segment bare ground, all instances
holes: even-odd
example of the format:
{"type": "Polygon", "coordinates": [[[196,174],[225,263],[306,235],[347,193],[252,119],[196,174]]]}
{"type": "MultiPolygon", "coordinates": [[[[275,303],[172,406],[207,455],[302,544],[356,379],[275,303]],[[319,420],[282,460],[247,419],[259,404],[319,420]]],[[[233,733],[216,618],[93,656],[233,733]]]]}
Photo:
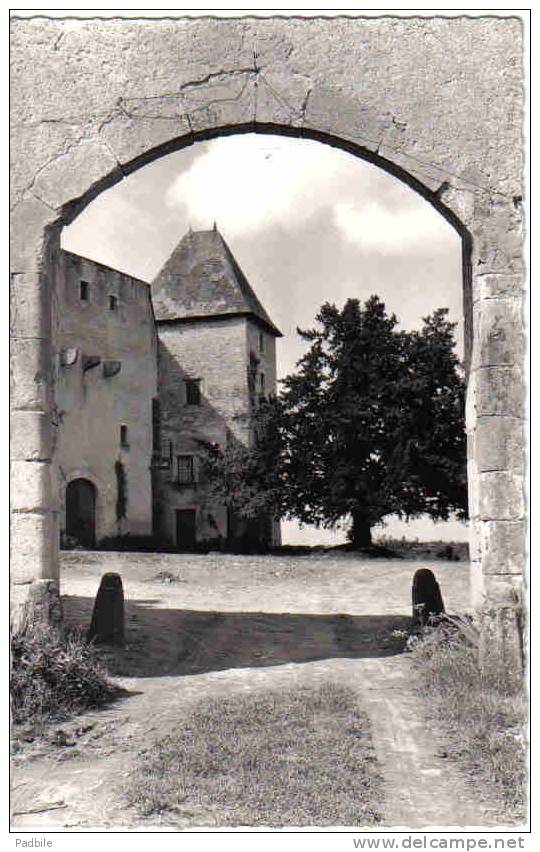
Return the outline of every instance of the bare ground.
{"type": "MultiPolygon", "coordinates": [[[[20,829],[165,827],[167,821],[145,821],[124,805],[121,785],[141,749],[178,727],[187,708],[203,698],[335,681],[357,689],[359,701],[370,717],[374,744],[385,780],[385,800],[381,805],[386,827],[483,826],[498,825],[497,814],[480,801],[468,781],[447,759],[425,724],[420,700],[413,690],[409,655],[402,653],[409,622],[411,580],[420,563],[396,560],[361,560],[352,553],[322,553],[306,556],[203,556],[70,552],[62,556],[62,590],[67,623],[87,627],[101,574],[117,570],[123,578],[126,601],[127,641],[124,649],[107,653],[109,666],[127,696],[103,711],[87,713],[55,728],[47,743],[36,739],[15,756],[12,777],[12,826],[20,829]]],[[[448,612],[465,612],[468,604],[468,564],[452,562],[421,563],[422,567],[431,567],[439,581],[448,612]]],[[[174,827],[220,826],[219,813],[195,808],[174,819],[174,827]]]]}

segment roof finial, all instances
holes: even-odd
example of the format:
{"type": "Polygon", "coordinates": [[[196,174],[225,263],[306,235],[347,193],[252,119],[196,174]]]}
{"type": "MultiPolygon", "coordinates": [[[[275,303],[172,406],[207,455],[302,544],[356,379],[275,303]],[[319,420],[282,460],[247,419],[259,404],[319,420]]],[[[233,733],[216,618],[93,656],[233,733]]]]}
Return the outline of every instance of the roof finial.
{"type": "Polygon", "coordinates": [[[193,232],[191,223],[190,222],[189,227],[188,233],[191,235],[193,232]]]}
{"type": "Polygon", "coordinates": [[[215,220],[214,219],[213,228],[214,232],[217,232],[217,225],[215,220]]]}

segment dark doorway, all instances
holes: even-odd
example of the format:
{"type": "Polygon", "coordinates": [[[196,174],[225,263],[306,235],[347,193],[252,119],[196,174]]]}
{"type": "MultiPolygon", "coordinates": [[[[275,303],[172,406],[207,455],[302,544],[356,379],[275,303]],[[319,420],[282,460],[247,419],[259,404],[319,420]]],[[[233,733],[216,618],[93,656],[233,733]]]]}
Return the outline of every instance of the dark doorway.
{"type": "Polygon", "coordinates": [[[95,512],[96,490],[93,484],[85,479],[76,479],[69,483],[66,490],[66,535],[70,538],[74,539],[82,546],[91,547],[95,546],[95,512]]]}
{"type": "Polygon", "coordinates": [[[178,548],[183,551],[191,551],[195,550],[196,542],[196,509],[176,509],[176,544],[178,548]]]}

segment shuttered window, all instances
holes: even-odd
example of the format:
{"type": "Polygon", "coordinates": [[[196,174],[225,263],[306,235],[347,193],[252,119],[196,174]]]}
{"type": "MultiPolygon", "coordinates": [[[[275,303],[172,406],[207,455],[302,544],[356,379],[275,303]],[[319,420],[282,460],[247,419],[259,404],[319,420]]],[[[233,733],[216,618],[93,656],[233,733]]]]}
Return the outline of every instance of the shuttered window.
{"type": "Polygon", "coordinates": [[[194,457],[191,455],[179,455],[177,458],[177,482],[180,484],[190,484],[195,481],[194,472],[194,457]]]}

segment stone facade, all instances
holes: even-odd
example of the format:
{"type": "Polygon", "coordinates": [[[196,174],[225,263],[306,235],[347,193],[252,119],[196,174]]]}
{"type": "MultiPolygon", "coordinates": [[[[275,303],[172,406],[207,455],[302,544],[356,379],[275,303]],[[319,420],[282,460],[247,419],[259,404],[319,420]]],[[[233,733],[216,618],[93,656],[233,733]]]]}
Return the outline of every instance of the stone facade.
{"type": "Polygon", "coordinates": [[[274,132],[307,137],[332,144],[385,168],[420,192],[460,233],[463,243],[465,324],[470,368],[467,413],[474,606],[505,599],[500,589],[523,588],[524,554],[523,472],[514,461],[522,453],[524,392],[521,318],[524,281],[522,183],[522,23],[517,17],[481,17],[288,19],[66,20],[12,20],[12,318],[13,436],[17,436],[12,457],[12,561],[14,578],[28,575],[27,562],[33,578],[58,578],[56,472],[52,327],[55,320],[51,258],[62,228],[100,192],[133,170],[166,153],[223,133],[274,132]],[[492,458],[494,469],[482,469],[485,460],[492,458]]]}
{"type": "MultiPolygon", "coordinates": [[[[217,505],[208,498],[201,470],[202,450],[201,442],[216,443],[223,447],[231,440],[249,445],[251,438],[250,414],[251,410],[248,383],[248,368],[250,361],[250,338],[259,343],[259,335],[263,334],[267,342],[266,363],[273,356],[272,368],[265,375],[266,393],[275,393],[275,339],[266,332],[260,331],[253,321],[241,316],[189,323],[159,322],[159,391],[161,426],[160,433],[160,453],[162,458],[171,460],[170,468],[156,472],[159,522],[157,528],[158,536],[171,544],[183,546],[177,538],[175,519],[177,510],[193,509],[197,512],[196,525],[198,542],[221,544],[231,536],[231,519],[224,506],[217,505]],[[190,405],[187,398],[186,383],[188,379],[200,379],[200,404],[190,405]],[[193,482],[183,482],[179,466],[193,458],[193,482]]],[[[269,544],[279,544],[279,525],[275,523],[269,544]]],[[[258,368],[256,380],[260,385],[262,371],[258,368]]]]}
{"type": "Polygon", "coordinates": [[[61,534],[66,535],[66,490],[69,484],[81,479],[91,482],[95,490],[95,543],[121,535],[146,536],[152,534],[151,513],[152,401],[157,395],[157,339],[149,284],[87,259],[60,249],[55,265],[55,294],[58,310],[56,333],[55,375],[58,436],[59,509],[61,534]],[[122,465],[124,481],[124,507],[118,507],[118,464],[122,465]]]}

